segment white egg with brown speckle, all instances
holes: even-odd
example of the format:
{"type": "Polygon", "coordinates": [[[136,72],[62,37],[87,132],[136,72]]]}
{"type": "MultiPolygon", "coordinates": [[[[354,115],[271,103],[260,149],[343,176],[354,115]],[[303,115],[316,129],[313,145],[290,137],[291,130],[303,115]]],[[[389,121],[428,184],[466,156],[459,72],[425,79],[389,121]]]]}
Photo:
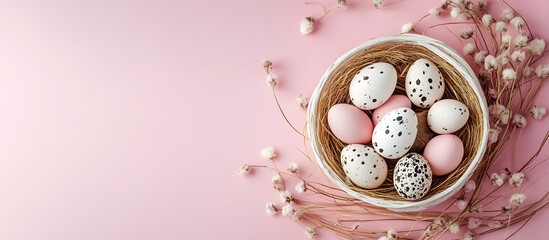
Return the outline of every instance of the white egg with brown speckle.
{"type": "Polygon", "coordinates": [[[412,109],[404,107],[405,108],[398,108],[386,114],[376,126],[375,126],[372,137],[372,144],[376,151],[382,156],[389,159],[397,159],[405,155],[409,150],[415,141],[417,133],[418,121],[416,114],[412,109]]]}
{"type": "Polygon", "coordinates": [[[453,133],[457,131],[463,127],[467,122],[469,118],[469,111],[466,105],[456,100],[452,99],[445,99],[435,103],[429,110],[427,117],[428,124],[432,131],[439,134],[444,134],[453,133]]]}
{"type": "Polygon", "coordinates": [[[397,163],[394,169],[393,180],[395,189],[400,196],[408,200],[416,200],[425,196],[428,192],[432,183],[432,172],[428,162],[418,153],[409,153],[400,159],[397,163]]]}
{"type": "Polygon", "coordinates": [[[365,110],[371,110],[380,106],[388,100],[394,92],[397,81],[397,73],[395,68],[390,64],[381,62],[368,65],[356,73],[351,82],[349,90],[349,95],[353,104],[359,108],[365,110]]]}
{"type": "Polygon", "coordinates": [[[370,189],[379,187],[386,179],[388,169],[385,160],[372,148],[368,146],[360,144],[350,144],[343,148],[341,154],[341,163],[346,176],[356,185],[363,188],[370,189]]]}
{"type": "Polygon", "coordinates": [[[423,108],[428,108],[443,97],[445,85],[443,77],[437,66],[429,60],[425,59],[417,59],[410,67],[406,75],[405,87],[407,95],[414,105],[423,108]]]}

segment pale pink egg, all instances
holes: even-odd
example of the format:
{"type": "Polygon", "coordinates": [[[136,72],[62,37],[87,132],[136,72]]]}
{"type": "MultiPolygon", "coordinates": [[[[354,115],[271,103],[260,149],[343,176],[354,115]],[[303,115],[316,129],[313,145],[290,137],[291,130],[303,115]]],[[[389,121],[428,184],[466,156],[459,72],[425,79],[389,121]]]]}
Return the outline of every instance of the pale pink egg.
{"type": "Polygon", "coordinates": [[[378,124],[383,117],[384,116],[388,113],[395,109],[404,107],[411,108],[411,102],[407,96],[403,95],[392,95],[384,104],[374,110],[372,115],[372,119],[374,126],[378,124]]]}
{"type": "Polygon", "coordinates": [[[353,105],[347,104],[336,104],[329,109],[328,116],[328,124],[333,134],[342,141],[349,144],[365,144],[371,141],[373,129],[373,126],[371,121],[367,114],[353,105]]]}
{"type": "Polygon", "coordinates": [[[427,144],[424,150],[423,157],[429,162],[433,175],[442,176],[447,174],[453,171],[458,167],[461,162],[463,158],[464,152],[464,148],[461,139],[454,135],[450,134],[442,134],[444,135],[439,135],[431,139],[427,144]]]}

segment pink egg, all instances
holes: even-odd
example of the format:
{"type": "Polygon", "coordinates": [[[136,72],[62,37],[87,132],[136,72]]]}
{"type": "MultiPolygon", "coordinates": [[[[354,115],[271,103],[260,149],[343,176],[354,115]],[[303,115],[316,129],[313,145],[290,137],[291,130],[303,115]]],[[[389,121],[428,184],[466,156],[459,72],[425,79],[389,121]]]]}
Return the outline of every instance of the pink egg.
{"type": "Polygon", "coordinates": [[[450,134],[442,134],[444,135],[439,135],[431,139],[427,144],[424,150],[423,157],[429,162],[433,175],[440,176],[446,175],[456,169],[462,161],[464,153],[464,148],[461,139],[454,135],[450,134]]]}
{"type": "Polygon", "coordinates": [[[371,141],[373,129],[373,126],[371,121],[367,114],[353,105],[347,104],[336,104],[329,109],[328,116],[328,124],[333,134],[342,141],[349,144],[365,144],[371,141]]]}
{"type": "Polygon", "coordinates": [[[388,113],[395,109],[404,107],[411,108],[411,102],[407,96],[403,95],[392,95],[384,104],[379,107],[375,109],[372,115],[372,119],[374,126],[378,124],[383,117],[384,116],[388,113]]]}

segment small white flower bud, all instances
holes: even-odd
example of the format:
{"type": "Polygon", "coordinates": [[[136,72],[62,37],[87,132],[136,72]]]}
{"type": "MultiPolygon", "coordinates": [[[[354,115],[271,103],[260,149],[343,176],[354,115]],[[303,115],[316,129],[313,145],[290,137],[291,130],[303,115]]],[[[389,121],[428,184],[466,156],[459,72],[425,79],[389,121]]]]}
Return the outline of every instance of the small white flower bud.
{"type": "Polygon", "coordinates": [[[407,23],[402,26],[401,33],[409,33],[413,28],[413,24],[410,22],[407,23]]]}
{"type": "Polygon", "coordinates": [[[487,14],[485,14],[484,16],[483,14],[482,21],[483,25],[488,27],[489,26],[494,22],[494,21],[491,15],[487,14]]]}
{"type": "Polygon", "coordinates": [[[303,19],[300,24],[300,30],[301,34],[306,35],[310,34],[314,29],[314,24],[316,20],[312,17],[307,17],[303,19]]]}
{"type": "Polygon", "coordinates": [[[475,45],[471,43],[467,43],[464,47],[463,49],[463,53],[466,55],[473,55],[476,49],[475,45]]]}

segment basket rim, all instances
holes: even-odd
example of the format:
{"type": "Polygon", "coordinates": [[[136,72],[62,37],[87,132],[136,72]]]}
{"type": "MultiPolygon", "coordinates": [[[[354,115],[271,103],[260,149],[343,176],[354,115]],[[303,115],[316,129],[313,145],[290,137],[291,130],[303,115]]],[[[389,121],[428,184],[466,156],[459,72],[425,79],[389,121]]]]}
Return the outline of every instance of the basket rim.
{"type": "Polygon", "coordinates": [[[390,35],[372,39],[348,51],[331,64],[322,77],[311,97],[307,114],[308,120],[307,129],[313,151],[318,162],[321,168],[338,187],[357,199],[364,201],[373,205],[386,208],[390,210],[403,212],[418,211],[437,205],[448,199],[460,190],[471,177],[483,157],[487,147],[489,127],[489,118],[487,102],[479,82],[475,74],[468,63],[453,49],[440,41],[426,36],[415,34],[402,34],[400,35],[390,35]],[[479,104],[483,115],[482,120],[484,128],[478,150],[471,163],[463,175],[453,185],[442,191],[428,198],[418,201],[413,202],[409,201],[398,201],[381,199],[362,194],[351,189],[347,185],[335,172],[326,162],[320,152],[315,130],[316,126],[315,119],[317,106],[320,94],[332,73],[346,60],[351,56],[366,48],[388,41],[401,41],[422,46],[433,52],[454,66],[466,79],[473,89],[475,94],[479,100],[479,104]]]}

